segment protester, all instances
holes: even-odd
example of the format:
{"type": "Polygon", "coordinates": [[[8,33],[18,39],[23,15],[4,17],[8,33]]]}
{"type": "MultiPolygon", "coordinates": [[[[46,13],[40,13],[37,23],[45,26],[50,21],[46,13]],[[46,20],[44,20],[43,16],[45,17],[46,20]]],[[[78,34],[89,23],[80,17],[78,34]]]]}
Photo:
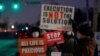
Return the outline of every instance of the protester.
{"type": "Polygon", "coordinates": [[[80,26],[79,26],[77,30],[77,40],[78,38],[77,43],[75,46],[75,51],[74,56],[94,56],[95,51],[96,47],[96,42],[94,38],[92,37],[94,37],[93,34],[92,30],[91,29],[88,25],[89,24],[84,24],[80,26]]]}
{"type": "Polygon", "coordinates": [[[47,56],[51,56],[51,52],[59,52],[59,48],[58,44],[54,43],[56,44],[52,45],[51,46],[47,45],[47,50],[48,48],[47,52],[47,56]]]}
{"type": "Polygon", "coordinates": [[[64,43],[62,49],[63,56],[73,56],[74,48],[74,37],[73,39],[74,36],[72,32],[64,32],[64,43]]]}
{"type": "Polygon", "coordinates": [[[44,34],[48,32],[47,31],[42,29],[41,29],[40,33],[40,37],[44,37],[44,34]]]}
{"type": "Polygon", "coordinates": [[[31,38],[36,37],[40,37],[40,29],[37,27],[33,27],[29,29],[29,37],[31,38]]]}

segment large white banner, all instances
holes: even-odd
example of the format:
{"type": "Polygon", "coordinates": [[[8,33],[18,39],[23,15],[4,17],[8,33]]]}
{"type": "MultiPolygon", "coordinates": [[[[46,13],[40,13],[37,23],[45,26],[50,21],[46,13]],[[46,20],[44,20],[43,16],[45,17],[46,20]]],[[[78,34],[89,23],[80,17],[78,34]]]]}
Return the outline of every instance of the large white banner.
{"type": "Polygon", "coordinates": [[[72,30],[72,26],[70,20],[71,19],[75,18],[74,17],[74,7],[70,6],[54,5],[43,4],[42,7],[41,11],[42,9],[41,14],[40,28],[43,29],[53,30],[57,30],[70,31],[72,30]]]}

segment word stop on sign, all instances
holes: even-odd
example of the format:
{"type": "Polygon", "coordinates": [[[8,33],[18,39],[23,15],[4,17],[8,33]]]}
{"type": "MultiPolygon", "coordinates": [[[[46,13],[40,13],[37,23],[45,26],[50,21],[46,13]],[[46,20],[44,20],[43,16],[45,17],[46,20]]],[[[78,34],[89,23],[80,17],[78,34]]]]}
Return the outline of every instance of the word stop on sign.
{"type": "Polygon", "coordinates": [[[59,38],[61,34],[60,32],[56,32],[58,33],[53,33],[47,34],[47,38],[50,39],[52,39],[59,38]]]}

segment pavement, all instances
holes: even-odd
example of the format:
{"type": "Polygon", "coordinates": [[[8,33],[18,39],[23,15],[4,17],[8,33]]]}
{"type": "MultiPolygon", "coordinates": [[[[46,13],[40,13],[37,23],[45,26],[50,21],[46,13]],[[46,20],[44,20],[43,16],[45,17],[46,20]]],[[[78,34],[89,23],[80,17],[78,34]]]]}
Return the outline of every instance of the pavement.
{"type": "Polygon", "coordinates": [[[17,51],[18,52],[17,39],[0,39],[0,56],[16,56],[17,51]]]}

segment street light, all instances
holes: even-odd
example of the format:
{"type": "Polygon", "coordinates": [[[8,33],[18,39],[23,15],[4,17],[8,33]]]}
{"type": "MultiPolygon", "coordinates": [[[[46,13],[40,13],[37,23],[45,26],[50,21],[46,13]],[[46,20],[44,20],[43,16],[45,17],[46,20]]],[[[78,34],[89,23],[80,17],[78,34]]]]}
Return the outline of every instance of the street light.
{"type": "Polygon", "coordinates": [[[19,5],[17,4],[15,4],[13,5],[14,9],[18,9],[19,5]]]}
{"type": "Polygon", "coordinates": [[[14,29],[15,27],[15,25],[11,25],[11,29],[14,29]]]}
{"type": "Polygon", "coordinates": [[[16,11],[20,9],[20,4],[18,3],[12,3],[12,4],[11,8],[12,6],[12,10],[16,11]]]}
{"type": "Polygon", "coordinates": [[[3,7],[0,3],[0,11],[1,9],[2,11],[3,7]]]}
{"type": "Polygon", "coordinates": [[[4,9],[4,5],[2,4],[0,4],[0,11],[1,13],[4,9]]]}
{"type": "Polygon", "coordinates": [[[26,30],[28,30],[28,27],[25,27],[26,30]]]}

